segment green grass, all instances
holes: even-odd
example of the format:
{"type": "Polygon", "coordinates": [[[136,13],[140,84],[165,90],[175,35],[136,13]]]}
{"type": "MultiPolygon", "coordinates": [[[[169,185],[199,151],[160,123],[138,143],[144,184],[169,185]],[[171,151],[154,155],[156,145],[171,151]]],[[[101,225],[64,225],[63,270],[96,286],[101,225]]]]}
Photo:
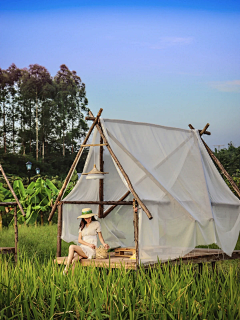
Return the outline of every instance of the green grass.
{"type": "MultiPolygon", "coordinates": [[[[36,226],[25,226],[23,225],[19,226],[18,231],[19,240],[18,244],[18,248],[20,251],[20,253],[24,253],[25,257],[30,259],[36,256],[39,258],[39,261],[52,258],[56,256],[57,237],[57,224],[47,225],[35,227],[36,226]]],[[[12,226],[8,228],[4,228],[2,232],[0,232],[0,247],[14,247],[15,245],[14,239],[15,239],[14,233],[14,229],[12,226]]],[[[68,255],[68,251],[69,243],[62,241],[62,253],[64,256],[68,255]]]]}
{"type": "MultiPolygon", "coordinates": [[[[0,255],[0,319],[111,319],[180,319],[184,320],[205,319],[223,319],[230,320],[240,319],[240,260],[221,261],[217,263],[217,272],[213,271],[210,264],[204,265],[202,277],[198,273],[197,265],[182,265],[181,269],[177,266],[160,265],[146,273],[142,268],[136,276],[135,271],[127,271],[123,268],[115,270],[82,267],[79,263],[76,268],[74,274],[70,271],[68,276],[63,276],[63,266],[59,266],[53,263],[53,258],[56,253],[57,225],[39,227],[19,227],[19,243],[20,253],[16,266],[10,256],[0,255]]],[[[0,234],[0,246],[14,246],[14,232],[12,227],[0,234]]],[[[63,255],[67,255],[68,244],[63,242],[63,255]]]]}

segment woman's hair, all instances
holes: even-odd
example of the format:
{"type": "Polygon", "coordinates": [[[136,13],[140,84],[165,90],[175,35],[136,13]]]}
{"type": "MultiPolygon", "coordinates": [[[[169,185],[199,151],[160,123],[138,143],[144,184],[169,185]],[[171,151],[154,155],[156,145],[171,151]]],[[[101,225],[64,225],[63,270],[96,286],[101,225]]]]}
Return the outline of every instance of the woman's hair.
{"type": "MultiPolygon", "coordinates": [[[[85,226],[87,223],[84,218],[82,218],[79,226],[80,230],[82,231],[85,226]]],[[[92,218],[91,221],[97,221],[94,216],[90,217],[92,218]]]]}

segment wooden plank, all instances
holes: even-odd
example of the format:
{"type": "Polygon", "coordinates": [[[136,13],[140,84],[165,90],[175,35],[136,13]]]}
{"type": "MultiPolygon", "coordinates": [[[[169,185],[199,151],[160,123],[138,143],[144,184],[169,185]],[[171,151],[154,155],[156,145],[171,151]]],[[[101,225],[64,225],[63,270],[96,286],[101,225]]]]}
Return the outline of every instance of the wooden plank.
{"type": "Polygon", "coordinates": [[[4,207],[11,206],[17,206],[17,203],[15,202],[0,202],[0,206],[6,206],[4,207]]]}
{"type": "Polygon", "coordinates": [[[86,201],[88,200],[82,201],[65,201],[63,200],[58,203],[69,204],[94,204],[111,205],[132,205],[133,202],[131,201],[86,201]]]}
{"type": "MultiPolygon", "coordinates": [[[[70,169],[62,187],[52,208],[51,212],[49,216],[48,221],[51,221],[53,215],[57,207],[57,205],[63,194],[64,193],[72,174],[76,167],[78,163],[84,149],[84,147],[80,147],[80,148],[72,165],[70,169]]],[[[104,109],[100,109],[97,116],[94,121],[85,138],[83,144],[86,144],[97,122],[103,110],[104,109]]]]}
{"type": "MultiPolygon", "coordinates": [[[[105,218],[108,214],[112,212],[112,210],[118,205],[113,205],[103,213],[103,218],[105,218]]],[[[130,191],[128,191],[117,201],[123,201],[130,193],[130,191]]]]}
{"type": "MultiPolygon", "coordinates": [[[[196,249],[181,258],[170,261],[162,262],[162,264],[167,264],[169,263],[173,265],[178,264],[199,263],[212,262],[235,259],[240,259],[240,250],[235,250],[232,255],[232,257],[227,256],[222,250],[214,249],[196,249]]],[[[131,269],[136,270],[137,266],[136,261],[122,256],[120,257],[116,257],[113,252],[109,252],[109,258],[105,259],[91,259],[93,260],[85,259],[81,259],[79,263],[85,267],[91,266],[109,268],[119,268],[123,267],[126,269],[131,269]]],[[[67,264],[67,257],[57,257],[54,261],[59,264],[67,264]]],[[[158,265],[158,263],[147,263],[141,265],[146,269],[149,267],[154,267],[158,265]]]]}
{"type": "Polygon", "coordinates": [[[2,254],[15,253],[15,247],[0,247],[0,253],[2,254]]]}

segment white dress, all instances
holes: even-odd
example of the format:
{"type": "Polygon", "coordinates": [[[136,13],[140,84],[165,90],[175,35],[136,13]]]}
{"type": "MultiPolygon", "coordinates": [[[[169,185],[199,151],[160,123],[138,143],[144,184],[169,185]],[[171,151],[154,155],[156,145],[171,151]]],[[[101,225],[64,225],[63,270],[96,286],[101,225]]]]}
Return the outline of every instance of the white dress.
{"type": "MultiPolygon", "coordinates": [[[[101,226],[99,221],[92,221],[88,227],[85,224],[85,227],[81,230],[80,228],[78,232],[82,234],[82,240],[88,243],[95,245],[96,248],[97,246],[97,233],[100,232],[101,232],[101,226]]],[[[80,246],[83,251],[88,258],[89,259],[95,258],[96,254],[96,250],[89,247],[89,246],[81,244],[80,246]]]]}

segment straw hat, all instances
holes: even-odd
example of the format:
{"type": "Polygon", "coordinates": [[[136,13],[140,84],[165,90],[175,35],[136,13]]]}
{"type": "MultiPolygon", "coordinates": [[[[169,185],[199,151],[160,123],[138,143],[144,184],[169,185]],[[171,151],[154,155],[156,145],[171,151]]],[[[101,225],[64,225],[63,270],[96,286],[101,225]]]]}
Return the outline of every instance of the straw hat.
{"type": "Polygon", "coordinates": [[[81,218],[88,218],[93,216],[95,215],[97,215],[93,213],[91,208],[83,208],[82,211],[82,215],[81,215],[77,217],[78,219],[81,218]]]}

